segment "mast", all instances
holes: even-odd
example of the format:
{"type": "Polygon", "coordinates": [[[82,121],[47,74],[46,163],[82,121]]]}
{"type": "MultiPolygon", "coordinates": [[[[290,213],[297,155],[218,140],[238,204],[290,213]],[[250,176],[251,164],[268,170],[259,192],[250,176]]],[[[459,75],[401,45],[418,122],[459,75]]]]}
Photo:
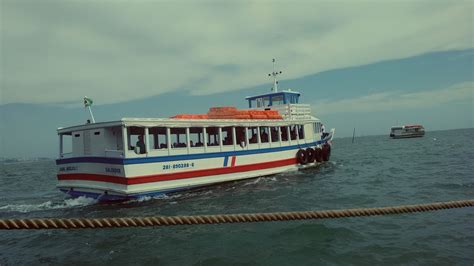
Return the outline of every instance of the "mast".
{"type": "Polygon", "coordinates": [[[352,143],[354,143],[355,135],[355,127],[354,127],[352,139],[352,143]]]}
{"type": "Polygon", "coordinates": [[[272,60],[273,64],[273,72],[267,75],[269,76],[273,76],[273,83],[272,92],[277,92],[278,90],[278,81],[276,77],[278,75],[282,73],[282,71],[275,71],[275,64],[276,60],[274,59],[272,60]]]}

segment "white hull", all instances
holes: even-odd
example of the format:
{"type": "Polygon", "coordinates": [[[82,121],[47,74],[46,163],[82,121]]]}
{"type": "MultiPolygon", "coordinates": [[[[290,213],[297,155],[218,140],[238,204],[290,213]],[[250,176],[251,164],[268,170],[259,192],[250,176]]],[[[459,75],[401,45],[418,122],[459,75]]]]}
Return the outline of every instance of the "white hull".
{"type": "Polygon", "coordinates": [[[123,198],[134,198],[171,192],[220,183],[269,175],[315,166],[320,163],[314,162],[302,165],[297,162],[296,153],[300,148],[315,147],[324,143],[321,141],[305,144],[261,150],[257,149],[238,152],[227,152],[214,154],[212,158],[195,159],[197,157],[210,155],[188,155],[193,159],[174,161],[172,155],[168,158],[145,158],[139,163],[131,163],[125,159],[122,164],[118,164],[86,162],[74,162],[68,163],[58,162],[59,171],[58,176],[59,181],[58,188],[72,195],[85,195],[108,199],[123,198]],[[169,165],[178,166],[184,166],[184,168],[167,169],[169,165]],[[152,162],[157,159],[166,160],[161,162],[152,162]],[[110,175],[111,168],[116,174],[110,175]]]}

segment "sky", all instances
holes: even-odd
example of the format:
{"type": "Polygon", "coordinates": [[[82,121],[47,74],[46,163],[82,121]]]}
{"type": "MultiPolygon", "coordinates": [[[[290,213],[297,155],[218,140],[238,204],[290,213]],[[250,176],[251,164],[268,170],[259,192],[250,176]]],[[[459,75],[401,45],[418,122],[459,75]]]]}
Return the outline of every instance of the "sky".
{"type": "MultiPolygon", "coordinates": [[[[435,51],[473,48],[473,1],[306,1],[43,1],[1,0],[1,61],[1,86],[0,103],[78,104],[85,95],[93,98],[96,103],[107,104],[143,98],[181,90],[198,96],[240,89],[269,82],[267,73],[271,71],[271,58],[277,58],[277,66],[285,70],[281,78],[290,79],[334,69],[367,64],[384,60],[408,57],[435,51]]],[[[326,103],[335,107],[345,102],[326,103]]]]}
{"type": "Polygon", "coordinates": [[[269,91],[272,82],[268,75],[272,70],[272,59],[276,58],[277,70],[282,70],[279,88],[291,88],[302,93],[302,102],[312,104],[312,114],[324,121],[328,128],[336,127],[336,137],[352,136],[353,128],[361,135],[387,134],[387,130],[395,124],[422,123],[428,131],[474,127],[474,5],[472,1],[355,1],[139,1],[104,1],[0,0],[0,156],[26,157],[37,156],[55,157],[58,149],[56,128],[83,123],[88,117],[82,105],[83,96],[94,99],[94,113],[98,121],[116,120],[122,117],[167,117],[177,113],[205,113],[210,106],[232,105],[245,108],[243,97],[269,91]],[[36,135],[31,137],[32,127],[36,135]]]}

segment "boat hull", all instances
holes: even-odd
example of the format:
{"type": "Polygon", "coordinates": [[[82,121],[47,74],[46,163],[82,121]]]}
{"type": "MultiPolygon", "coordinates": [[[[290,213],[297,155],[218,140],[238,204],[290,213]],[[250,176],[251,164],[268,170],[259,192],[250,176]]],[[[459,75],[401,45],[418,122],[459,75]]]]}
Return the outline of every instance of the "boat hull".
{"type": "Polygon", "coordinates": [[[401,134],[390,134],[390,137],[396,139],[408,138],[412,138],[423,137],[425,134],[425,132],[415,132],[417,133],[401,134]]]}
{"type": "Polygon", "coordinates": [[[227,182],[252,178],[269,175],[316,166],[316,162],[302,165],[297,162],[296,154],[299,150],[323,145],[323,141],[310,143],[271,148],[211,153],[125,159],[118,159],[99,157],[84,157],[58,160],[58,189],[74,197],[83,196],[95,198],[103,201],[126,200],[164,194],[227,182]]]}

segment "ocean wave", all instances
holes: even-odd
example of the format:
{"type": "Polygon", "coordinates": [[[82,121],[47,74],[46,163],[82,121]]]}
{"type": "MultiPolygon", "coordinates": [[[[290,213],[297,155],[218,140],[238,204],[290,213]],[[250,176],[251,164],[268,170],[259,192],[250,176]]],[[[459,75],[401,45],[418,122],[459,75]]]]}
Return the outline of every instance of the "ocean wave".
{"type": "Polygon", "coordinates": [[[97,200],[91,198],[83,197],[79,197],[77,198],[67,199],[60,203],[53,203],[52,201],[48,201],[38,204],[11,204],[3,206],[0,206],[0,210],[3,211],[17,212],[26,213],[30,212],[47,210],[60,209],[64,209],[76,207],[80,207],[90,205],[97,203],[97,200]]]}

